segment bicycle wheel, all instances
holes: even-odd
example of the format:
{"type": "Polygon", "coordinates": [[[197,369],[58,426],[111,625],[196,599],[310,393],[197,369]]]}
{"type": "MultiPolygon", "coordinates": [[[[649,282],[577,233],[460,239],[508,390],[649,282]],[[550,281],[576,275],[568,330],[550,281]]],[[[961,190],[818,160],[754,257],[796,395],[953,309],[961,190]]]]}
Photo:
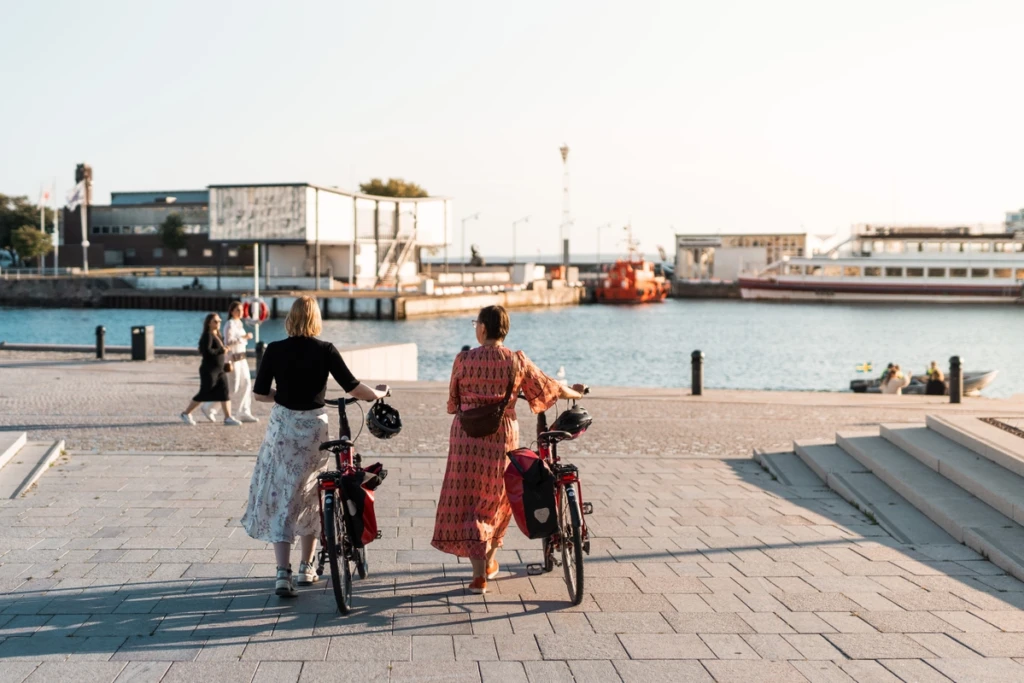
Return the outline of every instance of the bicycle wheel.
{"type": "Polygon", "coordinates": [[[582,601],[584,590],[584,583],[581,517],[575,490],[571,484],[563,489],[560,496],[558,516],[561,538],[562,561],[566,585],[573,605],[579,605],[582,601]]]}
{"type": "Polygon", "coordinates": [[[351,608],[351,597],[352,579],[348,561],[345,550],[348,545],[344,520],[344,515],[338,500],[338,491],[329,491],[325,493],[324,506],[324,515],[325,535],[331,574],[331,581],[336,602],[341,614],[348,614],[351,608]]]}

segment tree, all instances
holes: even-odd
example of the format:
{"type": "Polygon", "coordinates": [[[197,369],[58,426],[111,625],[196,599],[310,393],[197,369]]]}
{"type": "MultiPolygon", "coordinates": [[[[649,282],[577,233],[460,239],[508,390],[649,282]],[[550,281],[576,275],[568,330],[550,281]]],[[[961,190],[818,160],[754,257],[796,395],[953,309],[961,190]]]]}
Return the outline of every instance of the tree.
{"type": "Polygon", "coordinates": [[[31,225],[25,225],[11,232],[11,241],[15,250],[23,260],[31,260],[49,253],[53,248],[52,237],[31,225]]]}
{"type": "MultiPolygon", "coordinates": [[[[38,226],[39,220],[39,210],[38,205],[32,203],[28,197],[22,196],[17,197],[0,194],[0,248],[12,247],[12,238],[14,231],[23,226],[38,226]]],[[[45,209],[45,220],[47,231],[52,232],[55,218],[54,211],[50,209],[45,209]]],[[[23,258],[28,256],[18,253],[23,258]]]]}
{"type": "Polygon", "coordinates": [[[172,252],[176,262],[178,250],[185,248],[188,240],[185,232],[183,219],[179,213],[170,213],[160,226],[159,232],[162,244],[172,252]]]}
{"type": "Polygon", "coordinates": [[[426,190],[414,183],[407,182],[399,178],[389,178],[385,184],[380,178],[373,178],[370,182],[360,184],[360,191],[366,194],[391,197],[412,198],[423,198],[429,196],[426,190]]]}

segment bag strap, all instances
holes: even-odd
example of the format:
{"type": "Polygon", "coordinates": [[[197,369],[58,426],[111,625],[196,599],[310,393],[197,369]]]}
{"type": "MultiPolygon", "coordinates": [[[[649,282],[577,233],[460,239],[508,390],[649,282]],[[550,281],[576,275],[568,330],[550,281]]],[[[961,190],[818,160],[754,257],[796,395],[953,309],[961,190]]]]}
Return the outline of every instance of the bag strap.
{"type": "Polygon", "coordinates": [[[512,355],[512,361],[509,381],[505,395],[502,401],[503,409],[507,406],[511,399],[517,374],[517,354],[513,350],[512,355]]]}
{"type": "Polygon", "coordinates": [[[523,478],[527,477],[526,476],[526,472],[519,463],[516,458],[512,457],[512,452],[508,452],[506,455],[508,459],[523,478]]]}

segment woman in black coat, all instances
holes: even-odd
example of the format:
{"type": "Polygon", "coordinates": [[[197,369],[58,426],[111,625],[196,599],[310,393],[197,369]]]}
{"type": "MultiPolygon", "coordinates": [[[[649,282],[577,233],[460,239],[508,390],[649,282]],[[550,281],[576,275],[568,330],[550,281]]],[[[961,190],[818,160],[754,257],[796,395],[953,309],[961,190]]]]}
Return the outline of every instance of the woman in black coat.
{"type": "Polygon", "coordinates": [[[180,416],[183,422],[189,425],[196,425],[191,413],[203,402],[220,402],[225,414],[224,425],[229,426],[236,426],[242,423],[232,417],[229,399],[229,391],[225,368],[227,350],[220,333],[221,317],[215,313],[210,313],[206,317],[202,334],[199,343],[199,350],[202,356],[200,371],[200,389],[190,402],[186,410],[180,416]]]}

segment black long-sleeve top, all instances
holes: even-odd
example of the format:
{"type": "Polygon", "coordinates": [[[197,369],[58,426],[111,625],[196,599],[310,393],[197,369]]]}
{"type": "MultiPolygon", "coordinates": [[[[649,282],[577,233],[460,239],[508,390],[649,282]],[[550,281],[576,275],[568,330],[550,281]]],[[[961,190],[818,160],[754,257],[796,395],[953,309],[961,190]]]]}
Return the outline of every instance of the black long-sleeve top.
{"type": "Polygon", "coordinates": [[[347,367],[336,347],[331,343],[311,337],[290,337],[284,340],[273,342],[266,347],[253,388],[254,394],[269,395],[272,382],[276,384],[275,402],[283,407],[299,411],[323,408],[328,374],[332,376],[347,393],[360,384],[347,367]]]}

